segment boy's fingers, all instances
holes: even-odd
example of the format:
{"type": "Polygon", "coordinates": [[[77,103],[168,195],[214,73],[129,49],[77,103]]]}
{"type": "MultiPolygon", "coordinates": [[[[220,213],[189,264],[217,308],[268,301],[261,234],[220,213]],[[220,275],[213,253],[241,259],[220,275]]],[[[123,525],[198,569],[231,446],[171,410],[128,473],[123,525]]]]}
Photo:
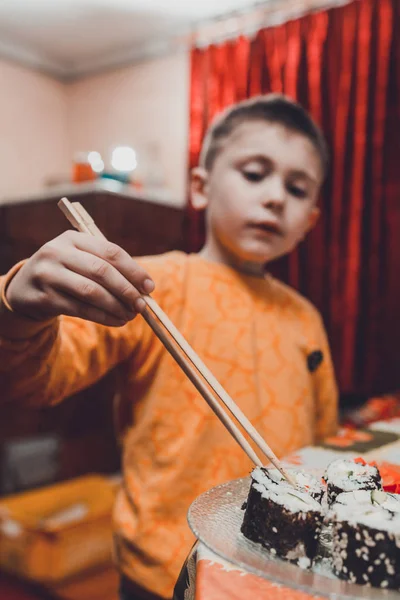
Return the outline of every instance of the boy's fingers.
{"type": "Polygon", "coordinates": [[[75,232],[69,232],[72,240],[76,248],[99,257],[111,265],[125,277],[139,292],[147,294],[154,290],[154,283],[148,273],[132,259],[129,254],[117,245],[100,238],[95,238],[89,235],[75,232]]]}
{"type": "Polygon", "coordinates": [[[51,273],[52,289],[58,291],[62,294],[84,303],[84,304],[106,313],[116,319],[126,322],[134,318],[136,311],[131,307],[130,309],[111,293],[95,281],[67,269],[51,273]]]}
{"type": "MultiPolygon", "coordinates": [[[[113,296],[119,299],[125,306],[129,310],[133,310],[137,311],[141,310],[143,301],[139,292],[133,284],[121,274],[119,270],[111,264],[96,255],[83,251],[74,249],[69,252],[60,252],[59,259],[67,272],[73,272],[85,278],[87,283],[82,293],[77,294],[81,297],[84,295],[90,295],[96,291],[90,288],[90,281],[104,288],[113,296]]],[[[95,294],[95,300],[98,301],[98,294],[95,294]]]]}
{"type": "Polygon", "coordinates": [[[59,313],[64,315],[77,317],[103,325],[113,327],[120,327],[126,324],[126,320],[122,320],[108,313],[88,304],[86,304],[66,295],[58,297],[58,305],[59,313]]]}

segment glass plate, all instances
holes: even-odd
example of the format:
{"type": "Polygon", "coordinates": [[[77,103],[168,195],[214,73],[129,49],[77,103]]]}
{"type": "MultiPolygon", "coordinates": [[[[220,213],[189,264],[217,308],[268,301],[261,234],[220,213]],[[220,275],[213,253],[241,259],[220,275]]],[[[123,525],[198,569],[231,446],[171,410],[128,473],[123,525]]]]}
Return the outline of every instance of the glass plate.
{"type": "Polygon", "coordinates": [[[311,570],[305,570],[270,555],[266,549],[244,537],[240,530],[243,518],[242,504],[247,498],[251,478],[242,478],[214,487],[197,498],[192,504],[188,513],[189,525],[195,536],[207,547],[217,555],[243,569],[266,579],[281,583],[289,587],[334,600],[350,599],[387,600],[399,600],[400,596],[398,592],[357,585],[340,580],[334,576],[327,565],[330,559],[324,559],[311,570]]]}

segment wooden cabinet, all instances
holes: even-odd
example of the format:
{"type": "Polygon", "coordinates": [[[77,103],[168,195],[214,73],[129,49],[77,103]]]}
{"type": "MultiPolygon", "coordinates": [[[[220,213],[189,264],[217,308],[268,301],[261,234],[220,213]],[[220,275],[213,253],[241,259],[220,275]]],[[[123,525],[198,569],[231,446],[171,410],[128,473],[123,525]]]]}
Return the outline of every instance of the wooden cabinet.
{"type": "MultiPolygon", "coordinates": [[[[70,478],[93,471],[112,472],[119,467],[119,453],[114,434],[112,401],[114,389],[114,373],[109,373],[104,380],[53,408],[39,411],[28,411],[24,408],[1,403],[0,424],[0,444],[14,438],[54,433],[61,438],[61,449],[59,479],[70,478]]],[[[131,194],[112,193],[95,186],[93,190],[66,194],[71,201],[78,201],[82,203],[108,238],[121,246],[134,256],[157,254],[176,249],[183,249],[184,210],[144,200],[131,194]]],[[[70,227],[57,205],[60,195],[16,203],[0,205],[0,273],[5,273],[16,262],[31,255],[42,245],[70,227]]]]}
{"type": "MultiPolygon", "coordinates": [[[[158,254],[174,249],[183,249],[183,232],[184,210],[140,199],[130,195],[114,194],[96,189],[92,192],[69,194],[70,200],[81,202],[93,217],[97,225],[109,239],[118,244],[134,256],[158,254]]],[[[41,245],[57,236],[70,227],[66,219],[57,206],[60,195],[52,198],[0,205],[0,272],[4,273],[16,262],[33,254],[41,245]]]]}

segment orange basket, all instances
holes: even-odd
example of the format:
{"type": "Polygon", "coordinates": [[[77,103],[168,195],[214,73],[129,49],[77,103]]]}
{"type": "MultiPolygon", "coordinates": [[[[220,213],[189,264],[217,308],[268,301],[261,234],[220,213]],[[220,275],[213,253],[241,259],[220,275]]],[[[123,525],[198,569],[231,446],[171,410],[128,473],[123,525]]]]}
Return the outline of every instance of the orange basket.
{"type": "Polygon", "coordinates": [[[116,488],[115,484],[100,476],[87,476],[53,486],[8,497],[0,502],[0,569],[39,582],[57,582],[90,568],[112,562],[112,511],[116,488]]]}

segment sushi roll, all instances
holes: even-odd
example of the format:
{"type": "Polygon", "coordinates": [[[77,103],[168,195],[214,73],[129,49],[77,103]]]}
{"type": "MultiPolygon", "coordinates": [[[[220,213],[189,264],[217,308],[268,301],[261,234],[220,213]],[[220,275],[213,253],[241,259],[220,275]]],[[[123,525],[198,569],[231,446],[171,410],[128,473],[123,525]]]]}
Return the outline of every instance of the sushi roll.
{"type": "MultiPolygon", "coordinates": [[[[298,488],[306,492],[314,499],[319,503],[322,503],[326,492],[326,486],[322,480],[315,477],[311,474],[305,471],[297,471],[295,478],[298,488]]],[[[281,481],[283,479],[282,475],[278,472],[281,477],[281,481]]]]}
{"type": "Polygon", "coordinates": [[[309,567],[316,554],[318,545],[318,537],[323,523],[323,509],[318,499],[322,497],[323,491],[322,484],[316,479],[305,473],[293,472],[293,476],[298,484],[298,489],[293,488],[282,476],[277,470],[257,467],[251,474],[251,486],[245,508],[245,514],[241,530],[245,537],[262,545],[269,550],[272,555],[297,563],[303,567],[309,567]]]}
{"type": "Polygon", "coordinates": [[[337,498],[328,516],[333,525],[333,544],[332,551],[334,572],[339,577],[354,583],[389,589],[400,589],[400,502],[396,495],[389,494],[379,490],[359,490],[340,494],[337,498]]]}
{"type": "Polygon", "coordinates": [[[335,501],[338,495],[344,492],[349,492],[357,490],[378,490],[382,489],[382,485],[381,476],[377,467],[359,463],[350,460],[338,459],[329,464],[323,477],[327,484],[327,497],[328,505],[332,505],[335,501]]]}
{"type": "MultiPolygon", "coordinates": [[[[309,494],[313,498],[319,502],[321,502],[324,495],[326,486],[321,479],[317,479],[312,473],[298,470],[300,471],[291,471],[292,476],[296,482],[298,489],[309,494]]],[[[262,480],[263,485],[269,488],[273,488],[277,486],[286,486],[288,490],[293,490],[293,486],[289,484],[282,474],[278,470],[273,468],[257,467],[252,474],[252,479],[258,478],[262,480]]]]}

